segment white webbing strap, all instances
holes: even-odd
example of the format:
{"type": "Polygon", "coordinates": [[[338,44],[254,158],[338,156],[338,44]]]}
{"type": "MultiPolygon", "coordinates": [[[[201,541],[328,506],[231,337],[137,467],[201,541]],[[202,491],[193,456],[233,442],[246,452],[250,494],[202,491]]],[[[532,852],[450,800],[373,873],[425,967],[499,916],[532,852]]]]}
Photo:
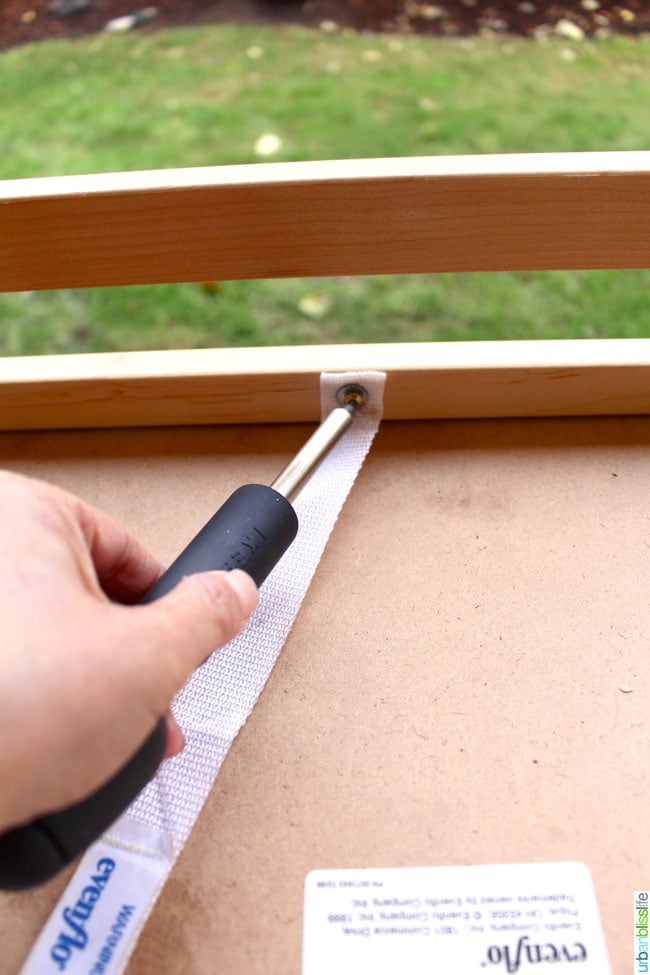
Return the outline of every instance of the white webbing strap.
{"type": "Polygon", "coordinates": [[[340,511],[373,440],[382,414],[384,373],[362,372],[321,375],[321,405],[323,417],[336,406],[335,393],[343,384],[360,383],[369,391],[368,403],[309,480],[294,503],[300,526],[297,538],[261,589],[259,605],[244,632],[224,649],[212,656],[193,676],[176,699],[173,710],[187,740],[182,754],[164,763],[155,778],[109,831],[86,852],[21,970],[21,975],[118,975],[123,972],[140,933],[206,799],[230,745],[250,713],[267,680],[294,621],[340,511]]]}

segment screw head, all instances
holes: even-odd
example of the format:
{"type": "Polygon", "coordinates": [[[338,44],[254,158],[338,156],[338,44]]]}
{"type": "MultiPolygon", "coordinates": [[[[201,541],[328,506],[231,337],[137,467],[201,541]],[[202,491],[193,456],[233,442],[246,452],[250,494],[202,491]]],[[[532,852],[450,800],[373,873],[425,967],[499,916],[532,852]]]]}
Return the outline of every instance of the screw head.
{"type": "Polygon", "coordinates": [[[336,394],[336,399],[339,404],[343,406],[353,407],[355,410],[360,409],[364,406],[368,399],[368,394],[366,389],[360,385],[356,384],[349,384],[340,388],[336,394]]]}

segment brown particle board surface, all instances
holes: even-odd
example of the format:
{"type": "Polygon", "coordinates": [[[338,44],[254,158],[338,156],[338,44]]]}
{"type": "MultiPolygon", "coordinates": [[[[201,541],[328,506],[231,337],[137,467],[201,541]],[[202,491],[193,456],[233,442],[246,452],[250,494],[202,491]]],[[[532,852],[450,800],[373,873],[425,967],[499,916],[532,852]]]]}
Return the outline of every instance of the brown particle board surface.
{"type": "MultiPolygon", "coordinates": [[[[300,974],[303,876],[315,867],[430,865],[578,859],[592,871],[614,974],[631,970],[632,890],[648,884],[649,866],[643,813],[648,788],[641,773],[650,733],[647,705],[650,417],[385,422],[345,507],[287,644],[253,714],[231,749],[208,802],[147,926],[129,968],[129,975],[300,974]]],[[[270,481],[305,437],[305,426],[252,426],[1,433],[0,465],[49,479],[108,509],[167,562],[232,489],[247,480],[270,481]]],[[[26,895],[0,895],[1,975],[14,973],[65,884],[65,877],[26,895]]]]}

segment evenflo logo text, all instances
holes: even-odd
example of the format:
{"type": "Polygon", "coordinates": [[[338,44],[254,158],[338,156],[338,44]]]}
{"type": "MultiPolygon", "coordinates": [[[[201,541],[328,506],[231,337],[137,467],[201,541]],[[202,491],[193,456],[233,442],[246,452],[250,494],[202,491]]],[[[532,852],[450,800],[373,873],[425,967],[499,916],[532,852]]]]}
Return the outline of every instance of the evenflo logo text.
{"type": "Polygon", "coordinates": [[[99,860],[95,870],[82,890],[75,904],[64,908],[61,917],[62,927],[57,939],[50,951],[50,957],[56,964],[59,971],[64,971],[74,951],[82,951],[87,947],[88,939],[86,925],[116,866],[114,859],[105,857],[99,860]]]}
{"type": "Polygon", "coordinates": [[[487,951],[487,959],[481,963],[482,967],[493,966],[503,966],[503,970],[511,975],[518,972],[523,964],[534,965],[547,963],[554,964],[561,962],[573,963],[587,961],[587,949],[581,942],[575,942],[570,945],[556,945],[550,942],[540,943],[531,943],[529,937],[526,935],[519,938],[516,946],[505,945],[501,946],[491,945],[487,951]]]}

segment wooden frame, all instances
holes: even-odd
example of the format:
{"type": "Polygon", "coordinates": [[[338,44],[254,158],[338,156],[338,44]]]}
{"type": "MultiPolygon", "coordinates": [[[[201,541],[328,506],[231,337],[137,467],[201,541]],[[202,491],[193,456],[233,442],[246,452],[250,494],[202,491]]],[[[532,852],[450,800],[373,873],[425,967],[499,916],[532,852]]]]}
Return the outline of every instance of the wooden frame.
{"type": "MultiPolygon", "coordinates": [[[[0,185],[0,288],[4,291],[195,280],[309,275],[571,268],[650,268],[650,152],[455,157],[294,163],[6,181],[0,185]]],[[[0,429],[312,420],[318,413],[318,376],[321,370],[375,368],[387,371],[386,417],[413,418],[622,413],[650,412],[650,340],[448,343],[136,353],[9,359],[0,362],[0,429]]]]}
{"type": "MultiPolygon", "coordinates": [[[[233,487],[245,479],[267,483],[303,440],[302,432],[289,425],[262,430],[237,425],[312,421],[318,416],[320,371],[386,370],[385,416],[392,420],[447,419],[453,422],[384,424],[333,536],[294,630],[251,720],[246,724],[146,930],[129,971],[242,972],[299,971],[301,885],[307,870],[320,866],[584,859],[593,872],[615,972],[628,962],[628,908],[643,865],[643,836],[631,811],[642,808],[645,786],[635,749],[648,719],[643,684],[648,625],[643,593],[649,425],[650,403],[650,339],[585,341],[458,343],[144,352],[0,359],[0,431],[6,464],[57,482],[110,511],[167,562],[233,487]],[[547,421],[456,423],[454,417],[539,417],[547,421]],[[92,427],[158,427],[137,433],[92,427]]],[[[577,155],[339,162],[19,181],[0,184],[0,288],[10,290],[235,277],[451,270],[650,267],[650,152],[577,155]]],[[[66,877],[28,897],[3,895],[0,908],[11,920],[5,953],[17,967],[62,890],[66,877]]]]}
{"type": "Polygon", "coordinates": [[[55,428],[313,421],[320,410],[319,379],[321,371],[377,369],[388,373],[384,414],[387,419],[624,414],[650,413],[650,339],[630,340],[429,343],[249,349],[196,350],[16,358],[0,361],[0,429],[55,428]]]}
{"type": "Polygon", "coordinates": [[[650,203],[650,152],[455,157],[294,163],[8,181],[0,189],[0,291],[199,280],[489,270],[649,267],[650,247],[647,214],[650,203]]]}

